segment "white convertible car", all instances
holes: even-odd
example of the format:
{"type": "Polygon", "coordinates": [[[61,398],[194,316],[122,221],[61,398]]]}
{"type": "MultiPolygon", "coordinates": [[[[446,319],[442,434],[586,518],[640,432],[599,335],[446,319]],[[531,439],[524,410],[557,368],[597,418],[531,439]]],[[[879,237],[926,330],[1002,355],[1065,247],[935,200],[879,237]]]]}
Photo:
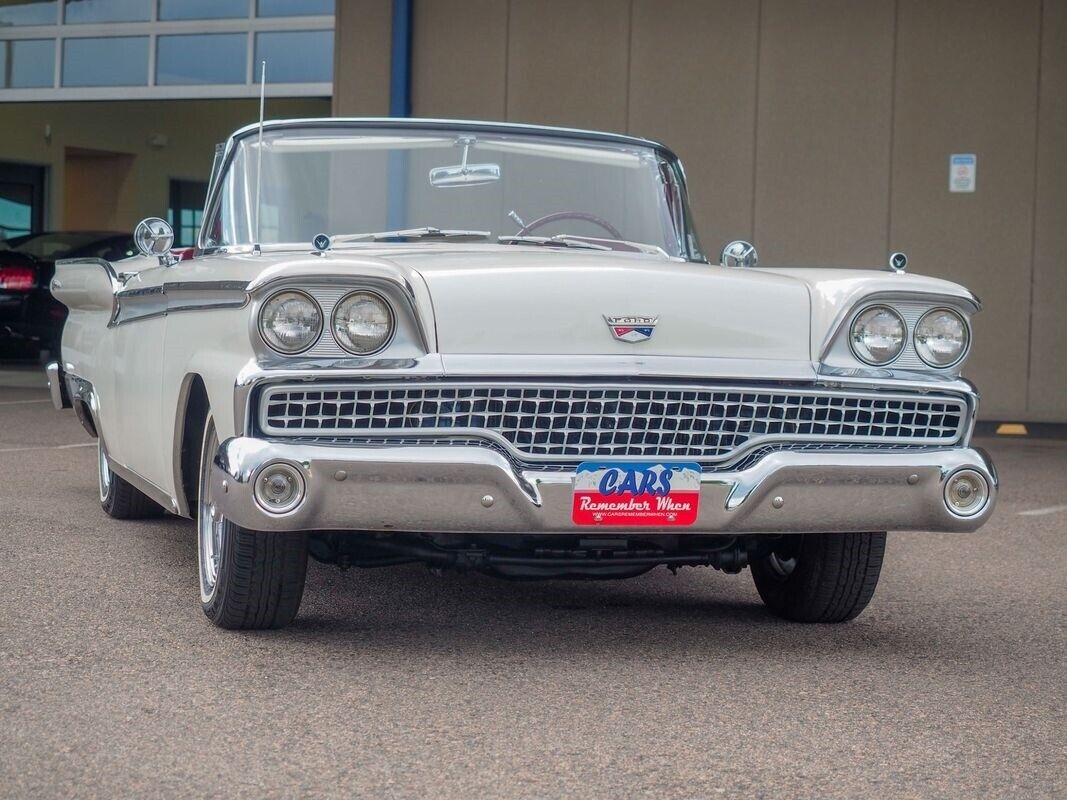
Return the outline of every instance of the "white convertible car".
{"type": "Polygon", "coordinates": [[[308,556],[346,568],[418,562],[516,579],[632,577],[656,567],[710,566],[733,574],[750,566],[759,594],[774,614],[803,622],[839,622],[856,616],[870,601],[880,572],[887,530],[974,531],[991,516],[997,476],[986,454],[970,446],[978,395],[959,372],[969,349],[976,297],[955,283],[907,274],[901,253],[883,270],[760,268],[752,245],[732,241],[711,264],[692,229],[682,164],[661,144],[628,136],[518,125],[444,121],[323,119],[268,122],[239,130],[217,150],[202,228],[195,250],[176,253],[166,221],[145,219],[136,234],[141,255],[117,263],[81,258],[60,263],[51,290],[70,309],[59,363],[49,365],[53,402],[72,408],[99,443],[99,488],[104,511],[123,520],[169,512],[198,523],[200,598],[207,617],[224,628],[279,627],[293,620],[301,600],[308,556]]]}

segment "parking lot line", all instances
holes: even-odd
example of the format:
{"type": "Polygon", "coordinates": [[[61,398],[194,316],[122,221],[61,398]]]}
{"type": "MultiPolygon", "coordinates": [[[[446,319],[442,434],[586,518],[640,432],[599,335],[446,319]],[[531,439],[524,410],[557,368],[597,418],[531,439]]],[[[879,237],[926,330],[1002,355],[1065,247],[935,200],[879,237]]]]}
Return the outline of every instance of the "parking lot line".
{"type": "Polygon", "coordinates": [[[50,403],[51,399],[37,399],[35,400],[28,400],[6,401],[0,401],[0,406],[27,404],[37,404],[50,403]]]}
{"type": "Polygon", "coordinates": [[[0,448],[0,453],[8,453],[32,451],[50,450],[54,449],[59,450],[86,447],[95,447],[97,442],[91,442],[46,446],[32,446],[9,448],[0,448]]]}
{"type": "Polygon", "coordinates": [[[1024,516],[1042,516],[1067,511],[1067,505],[1059,505],[1055,506],[1046,507],[1019,512],[1019,515],[1024,516]]]}

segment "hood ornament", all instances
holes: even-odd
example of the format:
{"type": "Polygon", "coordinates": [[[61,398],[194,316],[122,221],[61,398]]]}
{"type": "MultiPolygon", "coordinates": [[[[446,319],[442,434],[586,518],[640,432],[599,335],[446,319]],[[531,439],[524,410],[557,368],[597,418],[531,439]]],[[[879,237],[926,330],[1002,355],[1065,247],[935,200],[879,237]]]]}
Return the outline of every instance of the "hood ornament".
{"type": "Polygon", "coordinates": [[[631,315],[621,316],[605,316],[604,318],[615,339],[629,343],[636,343],[650,339],[658,322],[658,316],[631,315]]]}
{"type": "Polygon", "coordinates": [[[890,270],[896,273],[903,273],[906,271],[908,263],[908,258],[906,254],[898,251],[891,254],[889,258],[889,266],[890,270]]]}

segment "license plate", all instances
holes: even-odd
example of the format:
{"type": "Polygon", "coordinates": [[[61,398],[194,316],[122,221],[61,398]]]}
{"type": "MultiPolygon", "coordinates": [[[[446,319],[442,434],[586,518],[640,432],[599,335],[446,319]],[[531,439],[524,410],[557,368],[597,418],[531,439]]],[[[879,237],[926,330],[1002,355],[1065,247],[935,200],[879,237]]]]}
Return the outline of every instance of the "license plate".
{"type": "Polygon", "coordinates": [[[585,462],[578,466],[575,478],[571,521],[580,526],[689,526],[696,521],[699,503],[701,468],[695,463],[615,462],[585,462]]]}

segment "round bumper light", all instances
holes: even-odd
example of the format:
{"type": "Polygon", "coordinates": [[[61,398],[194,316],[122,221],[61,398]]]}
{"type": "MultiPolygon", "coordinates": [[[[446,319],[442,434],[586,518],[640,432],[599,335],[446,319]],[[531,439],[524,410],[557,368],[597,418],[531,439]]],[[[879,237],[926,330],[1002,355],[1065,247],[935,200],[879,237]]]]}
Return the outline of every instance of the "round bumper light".
{"type": "Polygon", "coordinates": [[[303,501],[305,494],[305,485],[304,480],[298,469],[287,463],[279,462],[268,465],[261,469],[255,480],[254,495],[257,504],[265,511],[272,514],[282,514],[293,510],[303,501]]]}
{"type": "Polygon", "coordinates": [[[987,505],[990,494],[990,488],[987,479],[977,471],[966,469],[962,469],[952,474],[945,483],[944,497],[948,510],[959,517],[971,517],[981,512],[987,505]]]}

